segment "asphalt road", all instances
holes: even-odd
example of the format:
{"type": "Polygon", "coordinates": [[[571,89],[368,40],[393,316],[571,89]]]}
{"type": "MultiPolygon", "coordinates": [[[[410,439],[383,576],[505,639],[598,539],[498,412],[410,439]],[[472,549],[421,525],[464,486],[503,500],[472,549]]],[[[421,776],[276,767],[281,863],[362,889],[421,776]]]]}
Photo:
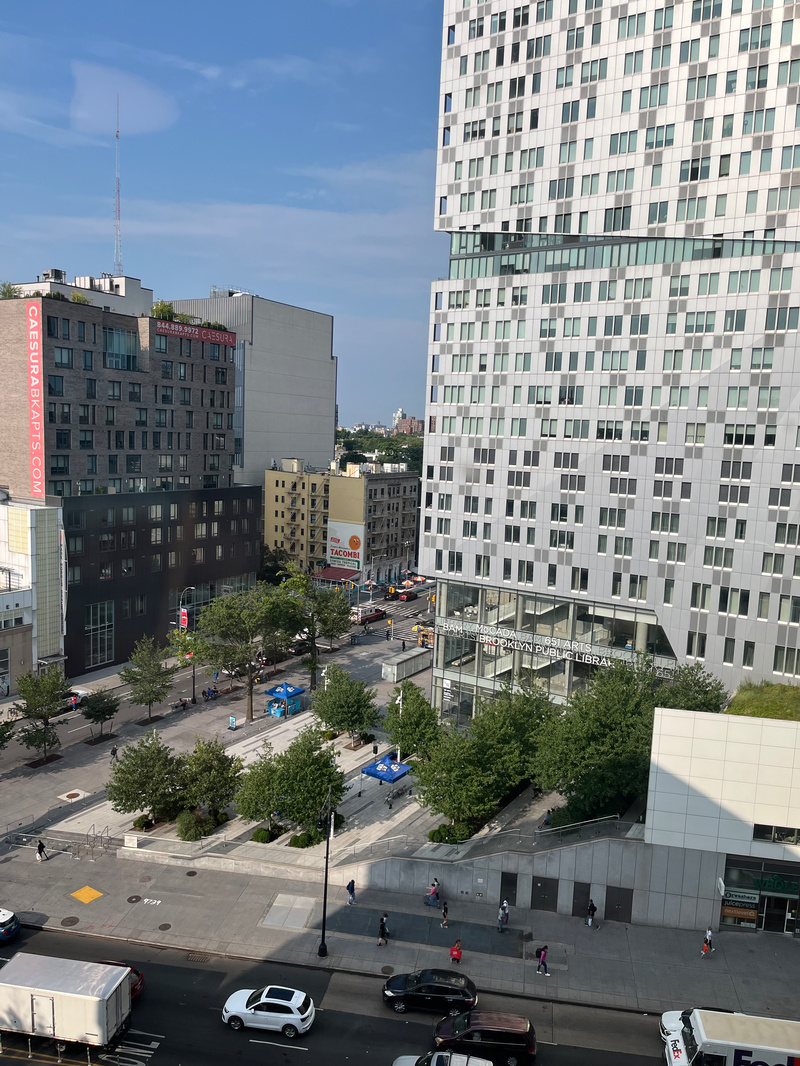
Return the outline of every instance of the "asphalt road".
{"type": "MultiPolygon", "coordinates": [[[[90,1062],[126,1066],[219,1066],[223,1063],[305,1066],[324,1060],[325,1066],[351,1066],[355,1063],[389,1066],[401,1054],[421,1055],[431,1049],[434,1019],[421,1014],[395,1016],[382,1005],[380,979],[308,970],[270,962],[258,963],[193,955],[173,950],[132,946],[122,954],[119,943],[67,934],[24,930],[17,942],[3,947],[0,957],[8,958],[17,950],[91,960],[124,958],[143,969],[148,987],[134,1007],[131,1030],[112,1052],[92,1051],[90,1062]],[[227,996],[238,988],[254,988],[271,981],[308,991],[319,1011],[311,1031],[290,1042],[277,1033],[248,1030],[233,1032],[221,1023],[220,1010],[227,996]]],[[[540,1045],[537,1066],[653,1066],[662,1061],[656,1018],[594,1008],[573,1007],[508,997],[484,996],[482,1006],[529,1015],[535,1024],[540,1045]]],[[[27,1041],[2,1034],[2,1060],[50,1064],[59,1061],[74,1066],[87,1063],[86,1049],[70,1046],[60,1059],[52,1043],[34,1041],[33,1057],[29,1059],[27,1041]]]]}

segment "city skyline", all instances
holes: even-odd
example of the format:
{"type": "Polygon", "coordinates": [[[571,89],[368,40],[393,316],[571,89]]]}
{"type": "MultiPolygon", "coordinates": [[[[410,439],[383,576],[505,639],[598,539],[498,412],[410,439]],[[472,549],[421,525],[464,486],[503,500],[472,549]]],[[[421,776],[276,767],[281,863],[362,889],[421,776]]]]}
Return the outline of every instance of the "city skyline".
{"type": "Polygon", "coordinates": [[[420,410],[423,403],[428,281],[445,254],[444,238],[431,233],[437,55],[441,3],[422,0],[405,6],[403,18],[384,0],[317,0],[313,20],[299,24],[288,10],[270,11],[268,20],[257,4],[240,6],[236,23],[185,20],[182,9],[140,5],[136,22],[93,2],[75,12],[53,9],[33,31],[12,6],[0,23],[3,166],[0,181],[7,207],[0,229],[0,280],[26,281],[54,266],[71,276],[111,271],[114,257],[114,141],[116,93],[120,95],[122,162],[122,253],[125,272],[153,288],[157,299],[204,298],[212,285],[249,288],[263,297],[335,315],[334,351],[340,360],[339,416],[343,426],[359,419],[356,397],[365,378],[376,385],[372,416],[387,424],[397,406],[420,410]],[[376,83],[403,86],[395,98],[376,90],[376,83]],[[242,21],[250,25],[243,47],[242,21]]]}

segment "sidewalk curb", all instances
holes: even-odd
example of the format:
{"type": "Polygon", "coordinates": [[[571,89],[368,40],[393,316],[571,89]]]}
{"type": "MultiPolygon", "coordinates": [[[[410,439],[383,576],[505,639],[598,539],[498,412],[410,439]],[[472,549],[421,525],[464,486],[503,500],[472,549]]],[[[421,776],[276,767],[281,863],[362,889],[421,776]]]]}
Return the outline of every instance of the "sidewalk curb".
{"type": "MultiPolygon", "coordinates": [[[[325,965],[316,966],[312,963],[298,962],[274,957],[267,960],[261,956],[250,956],[238,953],[224,953],[204,948],[177,947],[173,945],[157,944],[152,941],[118,937],[67,928],[64,929],[21,922],[22,928],[46,932],[59,932],[89,939],[114,941],[151,949],[157,947],[168,950],[201,953],[214,958],[229,959],[245,962],[277,962],[285,966],[305,970],[313,968],[332,975],[344,973],[385,982],[387,976],[350,966],[334,966],[329,962],[325,965]]],[[[574,999],[533,996],[522,993],[481,986],[481,992],[513,999],[522,999],[537,1003],[544,1003],[588,1009],[597,1009],[590,1004],[574,999]]],[[[656,1017],[656,1013],[628,1007],[603,1005],[603,1010],[643,1017],[656,1017]]]]}

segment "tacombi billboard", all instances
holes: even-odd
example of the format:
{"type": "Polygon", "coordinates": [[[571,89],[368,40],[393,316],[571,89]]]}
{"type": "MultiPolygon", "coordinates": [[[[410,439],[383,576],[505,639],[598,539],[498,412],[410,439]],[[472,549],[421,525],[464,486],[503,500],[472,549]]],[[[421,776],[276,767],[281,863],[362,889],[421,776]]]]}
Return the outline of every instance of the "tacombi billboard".
{"type": "Polygon", "coordinates": [[[327,557],[331,565],[358,571],[362,570],[364,546],[364,525],[334,521],[329,521],[328,528],[327,557]]]}

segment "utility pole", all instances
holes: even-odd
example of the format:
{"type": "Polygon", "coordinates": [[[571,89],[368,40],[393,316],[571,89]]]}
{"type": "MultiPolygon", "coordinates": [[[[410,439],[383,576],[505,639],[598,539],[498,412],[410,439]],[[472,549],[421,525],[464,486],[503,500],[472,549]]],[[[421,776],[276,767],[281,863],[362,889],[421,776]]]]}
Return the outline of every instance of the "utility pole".
{"type": "Polygon", "coordinates": [[[121,219],[120,196],[120,141],[119,118],[119,94],[117,94],[116,103],[116,177],[115,200],[115,243],[114,276],[123,276],[122,252],[121,247],[121,219]]]}

